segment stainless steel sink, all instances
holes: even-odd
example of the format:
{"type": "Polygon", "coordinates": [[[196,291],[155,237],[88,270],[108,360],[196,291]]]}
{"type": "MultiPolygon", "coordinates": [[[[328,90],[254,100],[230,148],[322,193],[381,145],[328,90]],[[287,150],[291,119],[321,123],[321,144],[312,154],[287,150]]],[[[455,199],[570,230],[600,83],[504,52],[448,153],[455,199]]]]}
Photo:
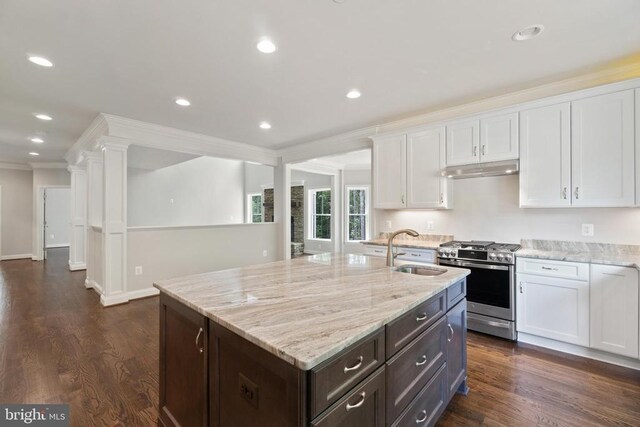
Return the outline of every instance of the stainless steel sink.
{"type": "Polygon", "coordinates": [[[414,265],[404,265],[395,268],[395,271],[411,274],[426,276],[437,276],[445,273],[448,269],[444,268],[432,266],[414,265]]]}

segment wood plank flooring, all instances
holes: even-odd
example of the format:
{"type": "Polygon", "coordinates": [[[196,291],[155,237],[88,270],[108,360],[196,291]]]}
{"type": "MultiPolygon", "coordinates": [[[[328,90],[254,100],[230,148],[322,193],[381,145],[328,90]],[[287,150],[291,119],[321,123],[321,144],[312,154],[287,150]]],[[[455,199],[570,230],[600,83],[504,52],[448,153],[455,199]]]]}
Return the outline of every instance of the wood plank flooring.
{"type": "MultiPolygon", "coordinates": [[[[51,403],[65,402],[70,404],[72,426],[148,426],[157,424],[158,386],[158,298],[151,298],[103,309],[95,292],[84,288],[84,272],[69,272],[66,266],[67,249],[50,250],[50,259],[45,263],[26,260],[0,262],[0,402],[51,403]]],[[[466,397],[456,395],[437,426],[640,426],[640,372],[525,345],[519,345],[479,334],[469,333],[468,348],[470,394],[466,397]]]]}

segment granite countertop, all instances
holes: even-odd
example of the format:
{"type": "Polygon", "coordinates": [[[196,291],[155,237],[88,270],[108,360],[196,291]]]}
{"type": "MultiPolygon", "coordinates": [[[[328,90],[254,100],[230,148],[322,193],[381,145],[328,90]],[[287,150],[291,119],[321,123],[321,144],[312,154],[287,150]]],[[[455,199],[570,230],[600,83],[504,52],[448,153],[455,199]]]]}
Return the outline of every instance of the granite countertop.
{"type": "Polygon", "coordinates": [[[522,248],[515,254],[520,257],[534,258],[600,264],[616,265],[627,267],[634,267],[640,269],[640,246],[636,245],[622,245],[602,243],[562,241],[544,240],[521,240],[521,244],[522,248]]]}
{"type": "Polygon", "coordinates": [[[164,293],[302,370],[309,370],[355,342],[380,328],[469,274],[469,270],[449,267],[447,272],[439,276],[427,277],[397,272],[386,266],[384,258],[361,255],[320,254],[312,256],[190,276],[157,282],[153,285],[164,293]]]}
{"type": "MultiPolygon", "coordinates": [[[[417,237],[414,237],[404,234],[394,238],[394,246],[421,249],[427,249],[436,250],[443,243],[448,242],[453,240],[453,235],[422,234],[417,237]]],[[[389,233],[380,233],[380,236],[376,239],[363,242],[363,244],[372,245],[388,246],[388,241],[389,233]]]]}

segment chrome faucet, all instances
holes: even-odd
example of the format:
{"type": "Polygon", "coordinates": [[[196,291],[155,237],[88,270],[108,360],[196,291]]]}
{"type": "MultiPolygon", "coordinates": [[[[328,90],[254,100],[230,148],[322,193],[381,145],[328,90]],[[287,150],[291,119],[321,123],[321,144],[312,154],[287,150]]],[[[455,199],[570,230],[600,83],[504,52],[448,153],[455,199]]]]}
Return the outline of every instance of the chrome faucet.
{"type": "Polygon", "coordinates": [[[418,237],[420,235],[417,231],[410,229],[401,229],[390,234],[388,239],[387,258],[387,263],[386,261],[387,266],[392,267],[394,266],[394,262],[396,257],[402,254],[393,254],[393,240],[397,235],[402,234],[408,234],[414,237],[418,237]]]}

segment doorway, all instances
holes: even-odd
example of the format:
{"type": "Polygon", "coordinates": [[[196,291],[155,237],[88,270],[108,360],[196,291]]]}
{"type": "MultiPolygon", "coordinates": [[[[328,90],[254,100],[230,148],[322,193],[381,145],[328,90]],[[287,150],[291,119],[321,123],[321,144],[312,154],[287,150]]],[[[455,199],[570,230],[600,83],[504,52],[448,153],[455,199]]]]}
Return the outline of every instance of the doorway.
{"type": "Polygon", "coordinates": [[[70,231],[70,186],[46,186],[39,188],[37,202],[37,244],[35,257],[39,260],[46,260],[48,251],[55,249],[69,247],[70,231]]]}

